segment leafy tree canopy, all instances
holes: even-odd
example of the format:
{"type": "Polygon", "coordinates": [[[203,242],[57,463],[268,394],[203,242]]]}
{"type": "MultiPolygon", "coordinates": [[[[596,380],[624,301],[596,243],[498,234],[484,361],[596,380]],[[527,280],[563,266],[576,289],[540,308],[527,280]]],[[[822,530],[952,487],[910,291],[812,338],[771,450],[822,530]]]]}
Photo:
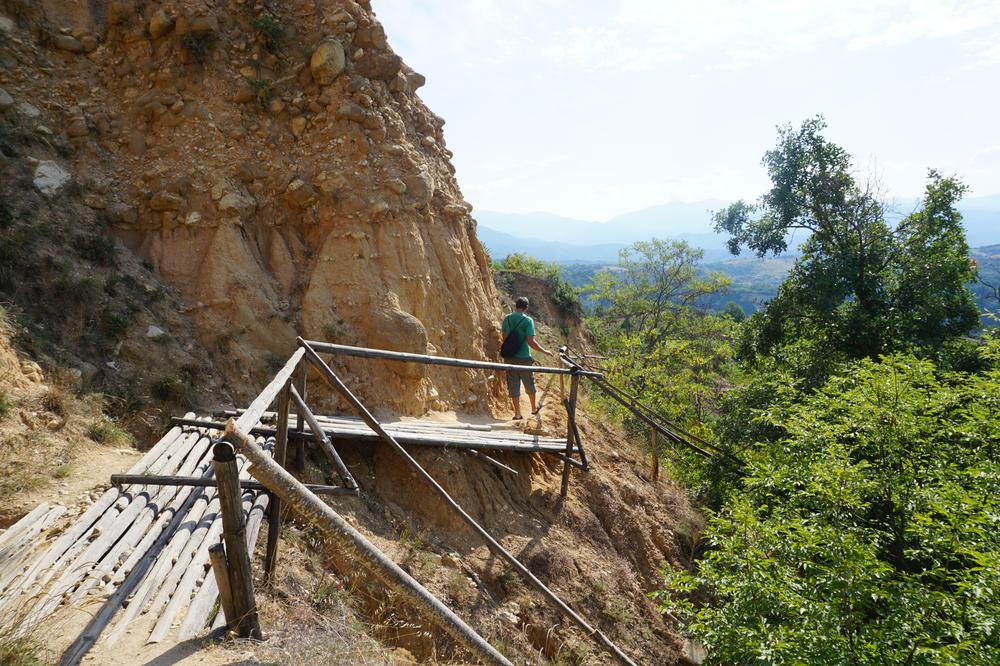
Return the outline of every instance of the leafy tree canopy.
{"type": "MultiPolygon", "coordinates": [[[[764,448],[749,453],[752,473],[743,487],[711,521],[705,536],[709,549],[695,573],[666,572],[669,591],[659,594],[664,609],[681,616],[687,630],[706,642],[712,664],[928,664],[985,665],[1000,662],[1000,371],[939,375],[931,361],[898,354],[879,362],[864,360],[844,367],[805,399],[791,386],[757,419],[783,435],[764,448]],[[693,605],[688,594],[696,592],[710,603],[693,605]]],[[[995,340],[987,351],[995,364],[998,349],[995,340]]]]}
{"type": "Polygon", "coordinates": [[[643,402],[697,430],[703,423],[724,381],[724,370],[731,353],[730,335],[733,324],[730,318],[711,316],[699,306],[700,298],[726,290],[729,280],[720,274],[705,275],[697,268],[703,252],[682,242],[654,239],[647,242],[638,242],[620,252],[619,266],[599,272],[583,290],[597,305],[594,316],[587,321],[607,359],[605,365],[613,381],[638,395],[643,402]]]}
{"type": "Polygon", "coordinates": [[[774,299],[747,320],[738,347],[739,355],[752,363],[770,356],[785,365],[822,380],[838,361],[876,356],[912,347],[932,354],[947,341],[968,333],[978,325],[978,310],[966,284],[976,277],[956,206],[966,188],[958,181],[931,170],[921,207],[893,228],[886,222],[886,207],[871,186],[859,184],[853,176],[850,155],[821,136],[826,123],[819,117],[805,121],[800,128],[780,127],[777,146],[762,159],[774,186],[754,205],[739,201],[714,214],[716,230],[730,233],[729,248],[736,255],[745,247],[762,257],[787,251],[790,234],[797,231],[807,234],[796,263],[774,299]]]}
{"type": "Polygon", "coordinates": [[[567,315],[576,316],[581,315],[581,304],[578,292],[566,279],[562,268],[557,264],[540,260],[524,253],[515,253],[507,256],[500,262],[494,262],[491,268],[494,273],[499,274],[508,271],[529,275],[544,280],[549,288],[552,301],[567,315]]]}

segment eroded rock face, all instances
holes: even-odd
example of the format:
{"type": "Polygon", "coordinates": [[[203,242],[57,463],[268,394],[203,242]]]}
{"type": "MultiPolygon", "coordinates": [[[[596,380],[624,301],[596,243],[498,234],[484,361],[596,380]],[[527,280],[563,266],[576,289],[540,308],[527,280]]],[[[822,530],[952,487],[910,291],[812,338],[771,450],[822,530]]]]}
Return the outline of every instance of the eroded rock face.
{"type": "MultiPolygon", "coordinates": [[[[76,144],[69,171],[107,184],[93,199],[104,205],[109,222],[130,249],[144,257],[182,293],[203,345],[235,361],[224,371],[250,395],[265,384],[277,359],[292,353],[296,336],[424,353],[475,358],[493,358],[499,345],[497,296],[470,212],[457,185],[442,131],[443,120],[431,113],[413,92],[425,80],[393,53],[368,4],[345,0],[301,0],[255,7],[232,0],[175,0],[166,4],[112,0],[100,14],[70,0],[46,0],[34,10],[61,31],[59,40],[27,40],[25,48],[59,59],[62,76],[45,82],[20,65],[3,84],[12,99],[45,107],[45,119],[76,144]]],[[[486,408],[490,389],[484,373],[353,360],[346,363],[355,389],[374,405],[412,413],[473,403],[486,408]]]]}

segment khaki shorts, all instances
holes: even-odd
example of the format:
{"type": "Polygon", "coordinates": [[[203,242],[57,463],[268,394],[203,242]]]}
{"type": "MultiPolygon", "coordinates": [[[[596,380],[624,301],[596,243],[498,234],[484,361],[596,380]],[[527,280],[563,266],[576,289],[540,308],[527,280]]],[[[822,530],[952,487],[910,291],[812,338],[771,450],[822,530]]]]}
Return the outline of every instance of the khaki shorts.
{"type": "MultiPolygon", "coordinates": [[[[532,394],[536,393],[533,373],[529,371],[507,371],[506,377],[509,397],[520,397],[520,386],[522,382],[527,393],[532,394]]],[[[504,362],[508,364],[531,366],[534,362],[532,358],[505,358],[504,362]]]]}

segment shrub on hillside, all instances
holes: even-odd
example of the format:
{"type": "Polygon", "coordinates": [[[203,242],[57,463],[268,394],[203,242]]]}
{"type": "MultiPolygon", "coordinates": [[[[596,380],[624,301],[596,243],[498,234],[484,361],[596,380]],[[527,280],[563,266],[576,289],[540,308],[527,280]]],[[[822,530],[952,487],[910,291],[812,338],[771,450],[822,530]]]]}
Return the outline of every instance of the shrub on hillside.
{"type": "Polygon", "coordinates": [[[906,354],[877,361],[863,360],[840,371],[815,393],[803,395],[793,388],[756,413],[756,420],[774,427],[779,436],[751,454],[750,478],[711,521],[705,536],[709,550],[694,573],[667,573],[668,591],[659,595],[663,608],[683,617],[686,629],[707,644],[712,663],[809,664],[1000,664],[1000,513],[1000,370],[939,375],[933,363],[906,354]],[[685,593],[695,592],[708,603],[696,606],[685,593]]]}
{"type": "Polygon", "coordinates": [[[567,316],[580,316],[582,309],[578,291],[564,278],[562,270],[557,264],[539,260],[522,253],[516,253],[507,256],[502,261],[493,263],[492,271],[496,273],[507,271],[521,273],[544,280],[549,288],[551,301],[567,316]]]}

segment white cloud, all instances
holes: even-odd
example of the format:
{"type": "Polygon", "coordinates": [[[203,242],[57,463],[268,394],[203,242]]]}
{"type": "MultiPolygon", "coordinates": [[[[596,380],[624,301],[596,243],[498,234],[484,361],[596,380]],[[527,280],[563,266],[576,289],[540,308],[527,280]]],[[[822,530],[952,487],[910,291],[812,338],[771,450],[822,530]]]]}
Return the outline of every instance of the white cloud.
{"type": "Polygon", "coordinates": [[[995,0],[924,0],[905,2],[901,0],[820,2],[781,0],[703,0],[697,3],[669,0],[619,0],[611,23],[575,23],[571,27],[553,32],[543,54],[558,65],[574,64],[585,68],[648,69],[689,58],[699,58],[702,63],[715,68],[742,69],[771,61],[779,57],[809,52],[822,47],[860,49],[899,46],[916,40],[946,38],[1000,24],[1000,3],[995,0]]]}
{"type": "Polygon", "coordinates": [[[1000,66],[1000,32],[989,35],[988,39],[971,41],[966,46],[966,50],[968,54],[968,61],[963,68],[967,70],[983,67],[993,67],[1000,66]]]}

